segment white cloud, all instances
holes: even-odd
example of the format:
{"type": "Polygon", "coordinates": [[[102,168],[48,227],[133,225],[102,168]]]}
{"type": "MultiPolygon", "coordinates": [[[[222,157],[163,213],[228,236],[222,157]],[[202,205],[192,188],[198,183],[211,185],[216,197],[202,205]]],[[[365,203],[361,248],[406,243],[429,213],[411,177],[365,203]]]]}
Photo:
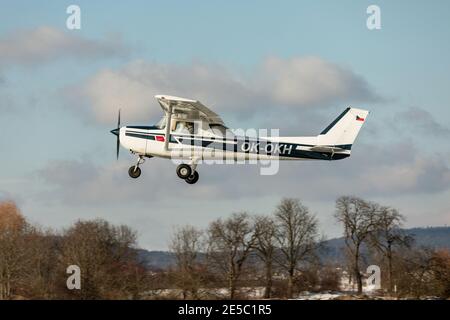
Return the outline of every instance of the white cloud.
{"type": "Polygon", "coordinates": [[[265,107],[276,107],[278,111],[287,110],[294,112],[307,108],[355,102],[374,102],[380,99],[364,78],[349,70],[316,57],[300,57],[290,59],[268,58],[252,72],[246,75],[238,71],[233,71],[219,66],[198,63],[186,66],[152,63],[141,61],[134,61],[117,70],[108,69],[100,71],[91,77],[83,84],[65,89],[64,94],[72,100],[71,105],[79,107],[80,101],[84,101],[85,110],[91,118],[101,123],[113,123],[118,106],[123,107],[128,120],[139,120],[162,114],[153,98],[154,94],[170,94],[200,100],[215,110],[221,112],[225,110],[248,115],[250,111],[261,110],[265,107]]]}
{"type": "Polygon", "coordinates": [[[63,58],[80,58],[84,59],[91,58],[99,58],[126,54],[127,50],[120,40],[114,39],[93,40],[84,38],[73,33],[65,32],[55,28],[47,26],[41,26],[34,29],[18,30],[11,33],[0,38],[0,66],[13,65],[35,65],[63,58]]]}
{"type": "Polygon", "coordinates": [[[450,127],[444,125],[437,121],[434,115],[428,111],[422,108],[416,107],[411,107],[403,111],[396,113],[391,121],[392,125],[391,127],[398,131],[402,128],[406,127],[413,130],[415,132],[419,132],[428,136],[432,135],[431,136],[443,138],[448,138],[450,134],[450,127]]]}
{"type": "Polygon", "coordinates": [[[373,93],[365,79],[350,70],[316,57],[299,57],[285,60],[278,58],[270,58],[265,61],[261,78],[265,83],[264,88],[273,88],[272,95],[274,100],[281,103],[290,105],[311,106],[347,101],[372,101],[377,99],[377,95],[373,93]]]}
{"type": "Polygon", "coordinates": [[[40,192],[36,197],[41,201],[52,203],[59,202],[74,206],[100,206],[130,202],[137,203],[151,203],[168,200],[173,190],[179,188],[177,195],[181,197],[187,197],[195,199],[204,199],[210,196],[218,196],[218,188],[208,184],[195,186],[195,194],[191,193],[185,182],[177,177],[175,171],[175,166],[168,161],[157,159],[148,160],[146,164],[141,167],[143,172],[141,177],[135,180],[128,177],[128,169],[133,163],[115,162],[101,166],[93,163],[89,160],[58,160],[52,161],[46,166],[36,172],[37,181],[44,181],[50,189],[40,192]],[[163,183],[154,184],[158,181],[163,183]]]}
{"type": "Polygon", "coordinates": [[[450,169],[444,162],[437,158],[433,157],[418,157],[418,156],[407,163],[400,163],[393,165],[381,165],[378,167],[369,168],[367,171],[362,173],[361,178],[366,186],[371,186],[376,193],[389,195],[389,193],[396,195],[400,193],[433,193],[447,190],[450,186],[450,169]]]}

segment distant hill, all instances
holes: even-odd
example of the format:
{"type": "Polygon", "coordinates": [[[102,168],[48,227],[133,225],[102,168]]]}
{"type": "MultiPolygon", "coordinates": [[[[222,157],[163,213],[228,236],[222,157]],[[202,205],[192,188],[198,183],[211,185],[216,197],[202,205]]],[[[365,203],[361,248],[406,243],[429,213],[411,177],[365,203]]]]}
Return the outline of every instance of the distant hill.
{"type": "MultiPolygon", "coordinates": [[[[408,234],[414,237],[415,241],[415,245],[436,248],[446,248],[450,250],[450,227],[428,227],[426,228],[418,228],[404,229],[408,234]]],[[[139,249],[137,251],[141,260],[148,268],[156,270],[165,269],[175,264],[175,258],[172,253],[165,251],[150,251],[143,249],[139,249]]],[[[327,240],[325,243],[326,250],[322,253],[323,258],[338,261],[342,260],[342,253],[341,249],[345,246],[344,237],[327,240]]]]}
{"type": "Polygon", "coordinates": [[[140,261],[144,263],[149,269],[155,270],[165,269],[175,264],[175,256],[171,253],[167,251],[150,251],[143,249],[138,249],[137,252],[140,261]]]}
{"type": "MultiPolygon", "coordinates": [[[[437,249],[442,248],[450,249],[450,227],[427,227],[425,228],[417,228],[405,229],[404,231],[408,234],[414,238],[414,245],[420,247],[428,247],[437,249]]],[[[325,242],[326,246],[325,252],[323,254],[323,258],[331,260],[338,262],[342,262],[343,257],[342,254],[342,250],[345,246],[345,242],[343,237],[328,240],[325,242]]]]}
{"type": "Polygon", "coordinates": [[[436,248],[446,248],[450,249],[450,227],[430,227],[426,228],[417,228],[407,229],[406,231],[416,239],[416,245],[431,247],[436,248]]]}

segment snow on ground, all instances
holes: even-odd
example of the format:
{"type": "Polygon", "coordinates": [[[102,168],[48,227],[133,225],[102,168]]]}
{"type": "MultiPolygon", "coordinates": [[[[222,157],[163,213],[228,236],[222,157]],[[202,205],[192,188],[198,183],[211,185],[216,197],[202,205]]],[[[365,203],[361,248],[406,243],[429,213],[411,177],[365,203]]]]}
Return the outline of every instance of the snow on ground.
{"type": "Polygon", "coordinates": [[[346,293],[342,292],[334,292],[332,293],[328,292],[318,293],[304,292],[297,296],[295,300],[333,300],[341,296],[347,295],[346,293]]]}

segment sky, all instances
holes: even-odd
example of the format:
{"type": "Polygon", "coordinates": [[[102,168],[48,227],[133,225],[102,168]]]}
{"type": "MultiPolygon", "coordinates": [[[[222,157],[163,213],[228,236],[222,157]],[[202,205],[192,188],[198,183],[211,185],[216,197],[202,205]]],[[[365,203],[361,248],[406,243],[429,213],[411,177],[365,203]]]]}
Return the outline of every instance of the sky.
{"type": "Polygon", "coordinates": [[[57,229],[66,227],[78,219],[102,218],[117,224],[126,224],[138,231],[139,246],[149,249],[166,249],[174,227],[190,223],[203,229],[213,220],[240,211],[256,214],[270,214],[282,197],[298,197],[319,219],[322,232],[329,238],[339,236],[342,231],[333,218],[335,199],[342,195],[352,195],[397,208],[406,218],[405,227],[450,225],[450,85],[450,2],[446,1],[355,1],[152,1],[0,1],[0,122],[2,133],[0,137],[0,200],[14,200],[31,222],[57,229]],[[143,173],[137,181],[128,178],[127,169],[136,160],[122,148],[119,161],[115,160],[115,137],[108,132],[116,126],[117,110],[122,109],[122,124],[154,124],[163,115],[154,97],[158,93],[197,99],[220,114],[229,128],[280,128],[280,135],[316,135],[349,105],[371,111],[348,160],[328,162],[282,162],[277,176],[260,176],[258,166],[199,165],[200,181],[192,187],[176,177],[174,163],[161,159],[148,159],[142,167],[143,173]],[[66,8],[73,3],[81,8],[81,30],[68,30],[66,8]],[[378,5],[381,13],[381,29],[369,30],[366,25],[368,5],[378,5]]]}

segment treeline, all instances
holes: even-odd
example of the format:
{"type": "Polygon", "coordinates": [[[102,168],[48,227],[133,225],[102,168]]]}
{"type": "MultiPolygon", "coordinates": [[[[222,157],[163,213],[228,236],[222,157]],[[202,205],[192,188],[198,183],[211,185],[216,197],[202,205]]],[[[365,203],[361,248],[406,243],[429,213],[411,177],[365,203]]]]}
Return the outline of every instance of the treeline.
{"type": "Polygon", "coordinates": [[[147,282],[148,272],[139,262],[134,250],[136,243],[136,233],[126,226],[113,226],[104,220],[79,221],[61,232],[46,230],[28,223],[15,204],[11,202],[1,202],[0,207],[0,299],[125,299],[138,298],[147,282]],[[81,272],[81,290],[69,290],[66,284],[69,276],[66,271],[70,265],[79,265],[81,272]]]}
{"type": "Polygon", "coordinates": [[[345,246],[342,250],[346,263],[342,265],[321,259],[321,252],[327,250],[315,216],[298,199],[283,199],[270,216],[251,216],[246,213],[236,213],[228,218],[215,220],[204,230],[191,226],[179,227],[173,234],[170,248],[176,258],[176,266],[166,273],[170,279],[165,285],[180,289],[178,297],[194,299],[213,298],[217,288],[226,288],[227,298],[247,298],[249,289],[264,286],[263,298],[291,298],[303,291],[342,290],[343,278],[356,285],[356,294],[363,294],[363,285],[367,276],[364,272],[369,265],[378,265],[381,270],[381,288],[377,294],[391,296],[417,298],[428,296],[450,298],[450,253],[445,250],[437,250],[415,247],[413,238],[405,234],[401,228],[405,218],[395,209],[355,197],[340,197],[336,202],[335,220],[344,228],[345,246]]]}
{"type": "Polygon", "coordinates": [[[321,253],[326,249],[316,216],[297,199],[283,199],[271,215],[250,215],[244,212],[231,214],[228,218],[213,220],[205,230],[187,225],[175,229],[170,241],[170,249],[176,257],[176,265],[168,270],[148,270],[138,254],[135,231],[126,226],[114,226],[103,220],[78,221],[64,230],[48,230],[29,223],[13,202],[0,202],[0,299],[183,299],[250,298],[291,298],[304,291],[341,290],[344,277],[356,284],[356,293],[362,293],[366,267],[374,264],[380,266],[382,288],[378,294],[417,298],[427,296],[450,298],[450,255],[448,251],[415,247],[413,239],[402,232],[401,227],[404,217],[395,209],[354,197],[341,197],[336,202],[335,220],[342,225],[346,242],[342,253],[346,258],[344,264],[321,260],[321,253]],[[69,289],[67,268],[72,265],[80,267],[81,289],[69,289]],[[257,288],[263,288],[261,296],[254,292],[257,288]]]}

